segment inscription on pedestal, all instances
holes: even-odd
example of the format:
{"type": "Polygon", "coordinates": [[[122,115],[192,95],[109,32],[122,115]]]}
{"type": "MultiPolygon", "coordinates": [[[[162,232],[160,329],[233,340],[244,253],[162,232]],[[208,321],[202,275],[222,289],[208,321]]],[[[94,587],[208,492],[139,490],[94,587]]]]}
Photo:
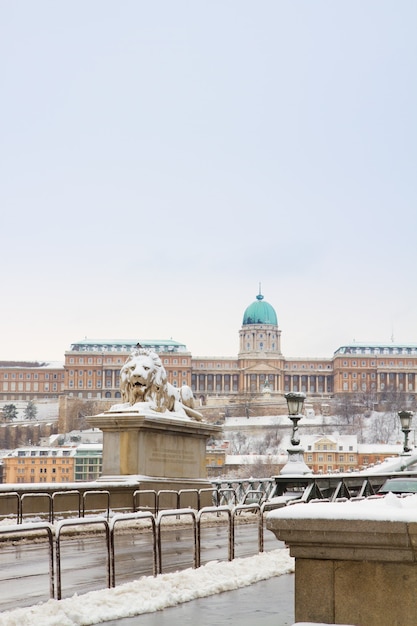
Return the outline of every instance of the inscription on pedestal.
{"type": "Polygon", "coordinates": [[[158,450],[152,451],[150,455],[150,462],[179,462],[187,464],[195,464],[197,460],[196,455],[191,452],[182,452],[177,449],[166,449],[162,451],[158,450]]]}

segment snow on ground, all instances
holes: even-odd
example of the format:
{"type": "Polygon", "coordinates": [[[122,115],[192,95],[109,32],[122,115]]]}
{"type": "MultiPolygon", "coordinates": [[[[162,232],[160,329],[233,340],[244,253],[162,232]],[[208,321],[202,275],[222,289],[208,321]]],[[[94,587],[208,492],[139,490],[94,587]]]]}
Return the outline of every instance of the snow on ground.
{"type": "Polygon", "coordinates": [[[239,558],[229,562],[212,561],[197,569],[190,568],[179,572],[164,574],[154,577],[143,577],[136,581],[118,586],[116,588],[90,592],[81,596],[76,595],[62,600],[52,600],[27,608],[18,609],[0,614],[0,626],[32,626],[37,623],[43,626],[86,626],[156,611],[188,601],[247,586],[260,581],[294,571],[294,562],[286,549],[278,549],[273,551],[261,553],[253,557],[239,558]]]}

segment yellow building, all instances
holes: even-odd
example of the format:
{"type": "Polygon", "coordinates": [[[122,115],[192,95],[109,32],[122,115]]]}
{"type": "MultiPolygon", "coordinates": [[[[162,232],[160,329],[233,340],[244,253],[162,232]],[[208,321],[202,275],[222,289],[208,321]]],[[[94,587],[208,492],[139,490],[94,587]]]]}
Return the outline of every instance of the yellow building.
{"type": "Polygon", "coordinates": [[[97,480],[102,474],[102,444],[95,444],[82,443],[72,447],[22,447],[14,449],[3,458],[3,483],[62,483],[97,480]]]}
{"type": "Polygon", "coordinates": [[[3,459],[3,483],[61,483],[74,481],[74,461],[76,453],[76,448],[23,447],[12,450],[3,459]]]}

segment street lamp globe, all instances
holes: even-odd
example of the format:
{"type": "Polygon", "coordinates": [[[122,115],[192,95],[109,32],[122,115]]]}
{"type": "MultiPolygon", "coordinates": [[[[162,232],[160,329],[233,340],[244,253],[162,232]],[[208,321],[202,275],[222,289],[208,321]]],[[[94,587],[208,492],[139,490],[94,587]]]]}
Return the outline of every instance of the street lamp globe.
{"type": "Polygon", "coordinates": [[[304,403],[306,396],[303,392],[290,392],[284,395],[287,402],[288,412],[290,417],[296,415],[298,415],[302,413],[304,403]]]}
{"type": "Polygon", "coordinates": [[[302,413],[304,402],[306,395],[301,392],[290,392],[284,395],[287,401],[289,417],[293,425],[291,439],[291,447],[287,448],[288,458],[287,462],[281,470],[279,474],[289,474],[302,475],[311,473],[311,469],[305,464],[303,456],[304,451],[300,444],[300,440],[298,432],[298,422],[302,417],[302,413]]]}

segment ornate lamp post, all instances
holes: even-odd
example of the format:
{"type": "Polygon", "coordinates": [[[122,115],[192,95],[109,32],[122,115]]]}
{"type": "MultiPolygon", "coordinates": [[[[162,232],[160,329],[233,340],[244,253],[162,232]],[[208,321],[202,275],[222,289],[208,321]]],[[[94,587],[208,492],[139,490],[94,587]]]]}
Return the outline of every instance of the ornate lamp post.
{"type": "Polygon", "coordinates": [[[302,416],[303,405],[306,395],[301,392],[291,392],[284,395],[287,401],[289,417],[293,424],[291,439],[291,447],[287,450],[288,454],[288,461],[281,470],[279,474],[307,474],[311,473],[311,469],[305,464],[303,456],[304,450],[300,445],[300,440],[298,430],[298,423],[302,416]]]}
{"type": "Polygon", "coordinates": [[[402,410],[397,413],[400,419],[402,432],[404,433],[404,439],[403,454],[407,454],[407,453],[411,452],[411,448],[408,447],[408,436],[411,429],[410,427],[413,414],[411,411],[406,410],[402,410]]]}

